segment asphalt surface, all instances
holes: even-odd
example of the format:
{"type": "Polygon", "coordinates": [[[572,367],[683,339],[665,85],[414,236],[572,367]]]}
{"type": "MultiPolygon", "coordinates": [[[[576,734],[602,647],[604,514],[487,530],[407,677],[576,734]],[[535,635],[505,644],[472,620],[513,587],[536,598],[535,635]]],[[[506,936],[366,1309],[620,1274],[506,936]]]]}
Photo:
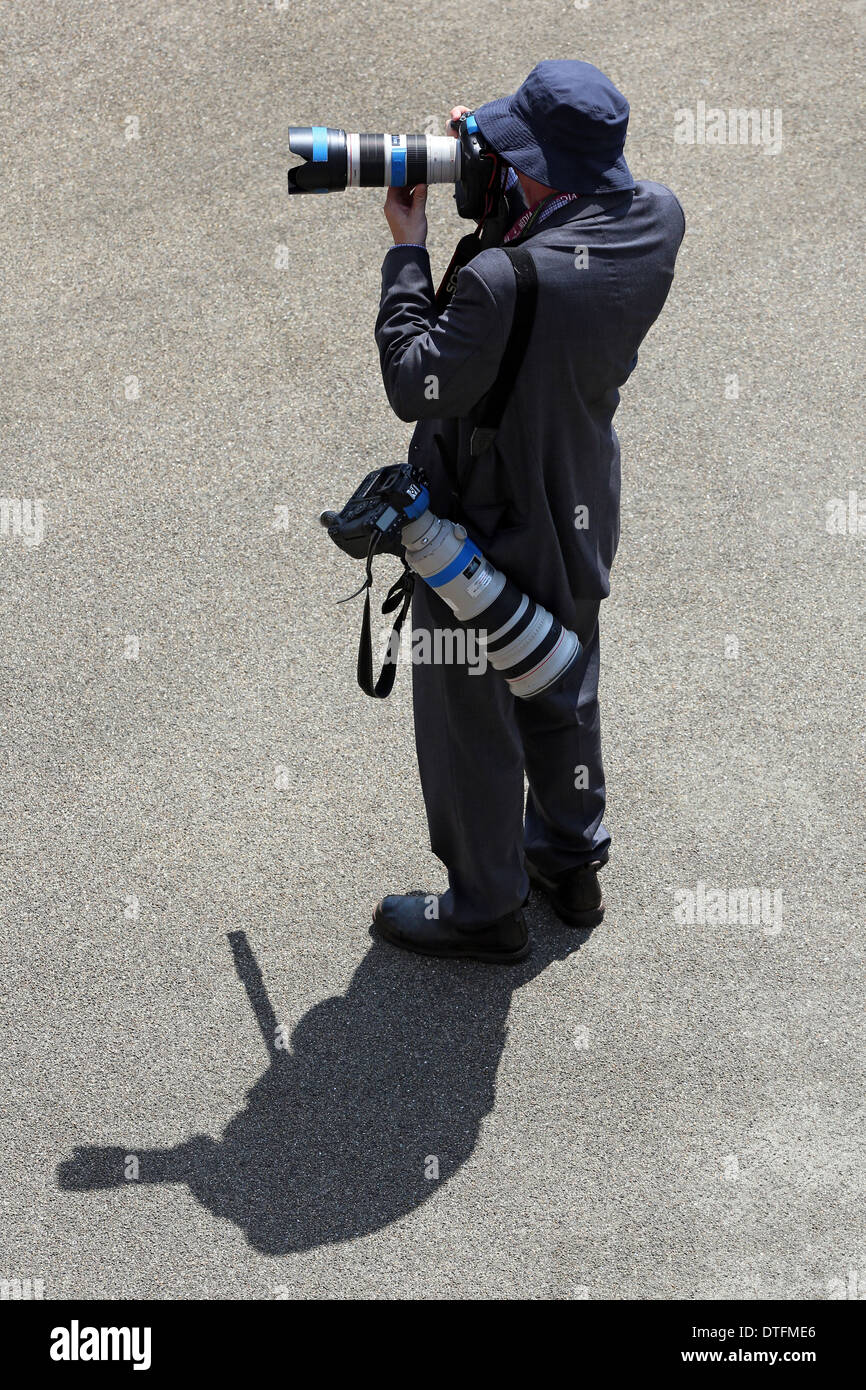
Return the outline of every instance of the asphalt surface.
{"type": "MultiPolygon", "coordinates": [[[[44,503],[41,539],[1,534],[4,1100],[1,1277],[44,1279],[46,1298],[832,1298],[866,1293],[862,1214],[863,686],[863,534],[827,530],[827,503],[850,495],[866,514],[862,416],[862,154],[856,92],[862,80],[863,3],[822,5],[536,0],[531,4],[223,4],[73,3],[3,7],[2,496],[44,503]],[[533,958],[515,970],[420,961],[369,940],[370,907],[384,892],[444,886],[428,840],[414,762],[407,669],[388,703],[369,702],[353,684],[359,605],[335,606],[359,578],[315,523],[369,469],[402,456],[410,431],[388,411],[372,334],[387,233],[376,190],[287,202],[287,124],[320,122],[363,130],[433,130],[453,105],[511,92],[541,57],[586,57],[607,71],[632,101],[629,166],[676,189],[690,225],[667,309],[647,340],[617,417],[624,454],[623,538],[603,619],[603,715],[614,854],[604,877],[607,919],[586,939],[532,900],[533,958]],[[782,148],[676,144],[674,111],[699,104],[781,110],[782,148]],[[764,891],[781,908],[762,921],[679,921],[676,906],[700,885],[764,891]]],[[[442,271],[462,226],[446,188],[429,195],[433,270],[442,271]]]]}

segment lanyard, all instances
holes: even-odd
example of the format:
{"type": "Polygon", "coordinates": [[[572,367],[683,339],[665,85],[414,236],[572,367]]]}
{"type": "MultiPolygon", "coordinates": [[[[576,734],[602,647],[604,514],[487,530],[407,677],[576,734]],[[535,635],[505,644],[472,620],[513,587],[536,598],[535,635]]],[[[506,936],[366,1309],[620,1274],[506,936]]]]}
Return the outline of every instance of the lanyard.
{"type": "Polygon", "coordinates": [[[574,193],[549,195],[524,211],[505,235],[503,244],[508,244],[539,225],[551,214],[569,203],[578,199],[579,195],[574,193]]]}

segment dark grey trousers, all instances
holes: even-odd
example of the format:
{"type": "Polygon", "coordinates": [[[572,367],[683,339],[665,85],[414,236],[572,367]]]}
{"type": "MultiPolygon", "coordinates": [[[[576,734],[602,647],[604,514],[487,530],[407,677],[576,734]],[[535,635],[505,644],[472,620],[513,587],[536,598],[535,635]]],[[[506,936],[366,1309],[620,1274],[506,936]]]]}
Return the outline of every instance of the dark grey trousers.
{"type": "MultiPolygon", "coordinates": [[[[413,694],[416,746],[432,849],[448,869],[449,890],[440,901],[440,916],[465,925],[487,921],[520,908],[530,890],[524,863],[524,850],[543,873],[552,875],[595,859],[606,859],[611,838],[603,824],[605,797],[597,691],[599,670],[598,601],[577,601],[572,624],[580,639],[583,652],[563,678],[550,690],[528,701],[513,697],[501,675],[490,667],[480,675],[465,664],[413,664],[413,694]],[[524,811],[524,771],[530,787],[524,811]]],[[[456,628],[450,608],[419,579],[413,601],[413,631],[456,628]]]]}

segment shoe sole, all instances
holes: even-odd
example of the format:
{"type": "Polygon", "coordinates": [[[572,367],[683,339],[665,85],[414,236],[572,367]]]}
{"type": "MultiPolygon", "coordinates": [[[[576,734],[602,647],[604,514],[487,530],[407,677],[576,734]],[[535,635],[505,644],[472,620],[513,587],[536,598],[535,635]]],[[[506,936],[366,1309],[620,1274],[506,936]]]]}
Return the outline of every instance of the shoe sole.
{"type": "Polygon", "coordinates": [[[526,869],[532,887],[546,896],[556,916],[565,924],[576,929],[590,930],[600,924],[604,917],[605,903],[603,899],[598,907],[579,911],[566,908],[557,901],[555,884],[541,875],[527,860],[526,869]]]}
{"type": "Polygon", "coordinates": [[[399,937],[389,935],[383,928],[381,923],[374,917],[370,930],[375,937],[399,949],[413,953],[435,958],[478,961],[482,963],[507,965],[516,964],[526,959],[531,951],[531,941],[515,951],[506,953],[453,947],[440,950],[418,946],[408,942],[399,937]]]}

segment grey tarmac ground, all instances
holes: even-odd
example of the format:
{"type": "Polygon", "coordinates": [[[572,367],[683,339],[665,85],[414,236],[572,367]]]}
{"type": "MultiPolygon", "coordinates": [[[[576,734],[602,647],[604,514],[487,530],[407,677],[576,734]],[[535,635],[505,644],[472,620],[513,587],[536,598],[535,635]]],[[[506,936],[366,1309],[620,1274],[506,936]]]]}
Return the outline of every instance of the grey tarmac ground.
{"type": "MultiPolygon", "coordinates": [[[[44,1279],[46,1298],[828,1299],[866,1294],[862,1217],[863,626],[866,489],[862,424],[862,71],[866,5],[649,0],[315,4],[70,2],[3,6],[1,495],[44,502],[42,542],[0,535],[3,725],[2,983],[4,1026],[1,1277],[44,1279]],[[535,898],[529,912],[535,954],[516,970],[413,959],[369,939],[370,906],[386,891],[441,887],[414,767],[408,668],[387,704],[368,701],[353,683],[360,605],[335,606],[360,578],[315,524],[369,469],[402,456],[409,434],[385,401],[372,331],[387,233],[378,190],[287,201],[287,124],[324,123],[358,130],[431,131],[450,109],[511,92],[538,59],[585,57],[606,70],[631,99],[630,168],[675,188],[689,219],[676,281],[617,414],[624,456],[623,538],[603,619],[603,712],[614,857],[604,875],[607,919],[589,938],[569,931],[535,898]],[[781,111],[782,148],[676,143],[674,111],[699,105],[781,111]],[[697,886],[764,890],[781,909],[761,922],[680,922],[676,909],[697,886]]],[[[431,250],[437,276],[463,230],[447,188],[430,191],[431,250]]]]}

